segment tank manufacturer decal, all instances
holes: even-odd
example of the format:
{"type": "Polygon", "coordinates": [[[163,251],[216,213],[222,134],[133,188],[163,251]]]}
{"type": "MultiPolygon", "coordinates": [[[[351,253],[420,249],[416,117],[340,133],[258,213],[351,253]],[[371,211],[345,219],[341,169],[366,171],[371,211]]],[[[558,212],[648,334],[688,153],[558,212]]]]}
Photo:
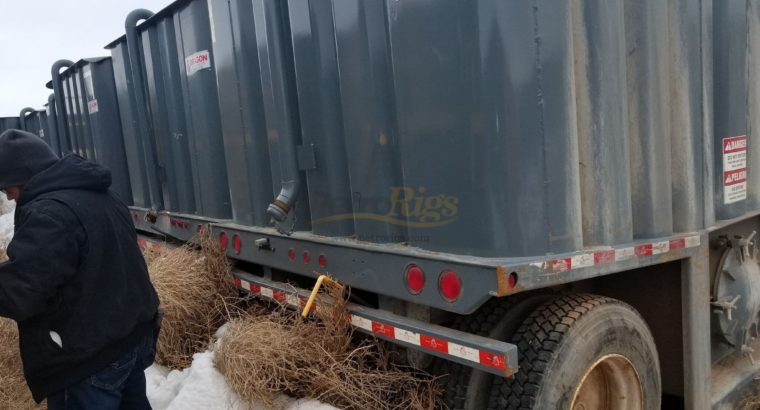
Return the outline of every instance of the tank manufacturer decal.
{"type": "Polygon", "coordinates": [[[206,69],[211,67],[210,62],[210,55],[208,50],[204,50],[195,53],[185,58],[186,68],[186,74],[189,76],[201,70],[206,69]]]}
{"type": "Polygon", "coordinates": [[[746,164],[747,158],[747,145],[748,143],[746,135],[731,137],[722,139],[723,155],[723,190],[724,204],[730,204],[746,199],[747,195],[747,168],[746,164]]]}
{"type": "Polygon", "coordinates": [[[95,100],[89,101],[88,104],[88,113],[91,115],[98,112],[98,102],[96,98],[95,100]]]}

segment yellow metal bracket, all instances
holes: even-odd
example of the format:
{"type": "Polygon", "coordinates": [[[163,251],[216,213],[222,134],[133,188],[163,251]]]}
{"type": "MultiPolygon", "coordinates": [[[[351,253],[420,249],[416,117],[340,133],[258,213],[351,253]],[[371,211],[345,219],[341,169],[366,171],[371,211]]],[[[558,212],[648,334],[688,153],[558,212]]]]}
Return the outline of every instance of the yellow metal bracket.
{"type": "Polygon", "coordinates": [[[302,312],[302,316],[305,317],[307,316],[321,287],[323,283],[327,283],[328,285],[333,287],[342,291],[343,285],[332,279],[326,275],[320,275],[310,295],[302,312]]]}

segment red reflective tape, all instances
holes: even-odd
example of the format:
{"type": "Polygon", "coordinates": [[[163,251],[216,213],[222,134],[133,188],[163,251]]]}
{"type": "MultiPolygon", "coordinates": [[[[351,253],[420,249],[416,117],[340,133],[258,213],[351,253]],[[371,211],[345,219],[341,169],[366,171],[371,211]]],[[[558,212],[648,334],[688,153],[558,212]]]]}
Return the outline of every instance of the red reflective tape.
{"type": "Polygon", "coordinates": [[[594,253],[594,265],[606,264],[615,262],[615,250],[606,250],[604,251],[598,251],[594,253]]]}
{"type": "Polygon", "coordinates": [[[444,353],[448,353],[448,343],[447,341],[429,336],[422,334],[424,335],[420,335],[420,345],[426,348],[444,353]]]}
{"type": "Polygon", "coordinates": [[[277,291],[273,291],[273,299],[274,299],[279,302],[286,302],[287,296],[284,292],[277,291]]]}
{"type": "Polygon", "coordinates": [[[652,254],[652,244],[642,244],[644,245],[639,245],[635,247],[635,254],[639,256],[651,256],[652,254]]]}
{"type": "Polygon", "coordinates": [[[669,242],[669,246],[670,250],[682,249],[685,248],[685,239],[681,238],[683,239],[678,239],[672,240],[669,242]]]}
{"type": "Polygon", "coordinates": [[[249,283],[249,291],[252,293],[260,294],[261,292],[261,286],[253,283],[249,283]]]}
{"type": "Polygon", "coordinates": [[[480,363],[486,366],[501,370],[506,370],[506,360],[504,356],[483,351],[480,351],[480,363]]]}
{"type": "Polygon", "coordinates": [[[146,248],[147,246],[147,241],[143,239],[138,239],[137,244],[138,242],[138,246],[140,246],[142,248],[146,248]]]}
{"type": "Polygon", "coordinates": [[[556,259],[550,261],[550,267],[552,272],[557,273],[563,272],[571,269],[571,258],[566,258],[564,259],[556,259]]]}
{"type": "Polygon", "coordinates": [[[242,283],[241,279],[237,278],[234,278],[234,283],[238,288],[242,288],[242,283]]]}
{"type": "MultiPolygon", "coordinates": [[[[300,305],[301,309],[305,308],[306,305],[308,301],[307,299],[300,299],[300,305]]],[[[311,312],[315,312],[316,310],[316,303],[312,303],[312,304],[309,311],[311,312]]],[[[348,317],[350,323],[350,313],[348,317]]]]}
{"type": "Polygon", "coordinates": [[[392,326],[373,321],[372,324],[372,333],[379,334],[385,336],[389,338],[395,338],[395,328],[392,326]]]}

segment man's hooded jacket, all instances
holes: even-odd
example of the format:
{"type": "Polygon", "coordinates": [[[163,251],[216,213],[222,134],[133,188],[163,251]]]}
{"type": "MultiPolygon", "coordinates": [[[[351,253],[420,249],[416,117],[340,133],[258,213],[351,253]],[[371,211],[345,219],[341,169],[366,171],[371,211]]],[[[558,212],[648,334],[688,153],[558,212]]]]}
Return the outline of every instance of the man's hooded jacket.
{"type": "Polygon", "coordinates": [[[9,261],[0,265],[0,315],[18,322],[21,353],[25,377],[36,401],[86,378],[124,356],[151,332],[158,305],[158,298],[151,284],[128,209],[109,189],[111,182],[110,172],[102,166],[70,154],[59,160],[35,134],[13,130],[0,134],[0,189],[22,183],[21,195],[17,202],[14,237],[7,250],[9,261]]]}

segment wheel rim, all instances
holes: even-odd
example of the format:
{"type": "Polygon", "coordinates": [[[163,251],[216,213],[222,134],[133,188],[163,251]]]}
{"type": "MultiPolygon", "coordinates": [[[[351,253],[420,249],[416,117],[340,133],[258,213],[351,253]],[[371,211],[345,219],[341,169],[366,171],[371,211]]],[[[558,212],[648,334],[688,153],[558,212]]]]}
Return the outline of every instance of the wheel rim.
{"type": "Polygon", "coordinates": [[[624,356],[617,354],[610,354],[602,357],[588,368],[576,389],[571,408],[573,410],[594,410],[598,409],[613,410],[640,410],[644,408],[643,390],[639,376],[632,363],[624,356]]]}

